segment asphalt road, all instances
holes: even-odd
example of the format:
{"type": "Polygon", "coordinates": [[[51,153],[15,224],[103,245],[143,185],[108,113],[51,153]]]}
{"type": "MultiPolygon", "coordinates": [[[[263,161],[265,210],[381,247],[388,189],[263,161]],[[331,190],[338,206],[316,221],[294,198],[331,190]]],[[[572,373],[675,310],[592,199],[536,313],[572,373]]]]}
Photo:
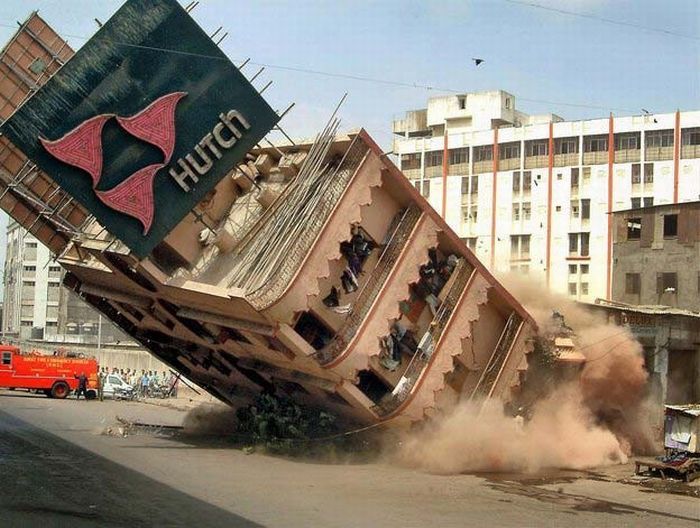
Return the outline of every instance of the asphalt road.
{"type": "Polygon", "coordinates": [[[602,479],[594,474],[565,474],[538,476],[435,476],[382,464],[319,464],[254,454],[248,455],[237,449],[191,439],[184,441],[137,434],[126,438],[101,435],[105,427],[114,423],[117,416],[151,423],[180,424],[185,413],[139,403],[59,401],[0,391],[0,526],[25,527],[141,526],[234,527],[244,526],[299,527],[359,527],[570,526],[612,526],[617,527],[697,526],[700,519],[700,500],[693,497],[663,493],[602,479]]]}

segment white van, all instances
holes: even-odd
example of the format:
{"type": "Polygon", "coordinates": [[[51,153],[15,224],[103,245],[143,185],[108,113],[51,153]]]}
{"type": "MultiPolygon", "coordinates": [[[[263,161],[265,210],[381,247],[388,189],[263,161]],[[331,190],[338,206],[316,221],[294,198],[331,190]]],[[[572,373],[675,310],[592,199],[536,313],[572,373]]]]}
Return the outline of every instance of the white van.
{"type": "Polygon", "coordinates": [[[105,376],[104,380],[103,389],[103,398],[114,398],[115,391],[130,392],[134,388],[126,382],[119,374],[112,373],[105,376]]]}

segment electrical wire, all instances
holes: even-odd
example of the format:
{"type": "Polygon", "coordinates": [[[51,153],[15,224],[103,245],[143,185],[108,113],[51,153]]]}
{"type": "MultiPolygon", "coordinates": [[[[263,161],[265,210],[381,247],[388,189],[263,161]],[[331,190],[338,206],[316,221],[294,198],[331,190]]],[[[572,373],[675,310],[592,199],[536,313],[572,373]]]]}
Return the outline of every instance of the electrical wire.
{"type": "Polygon", "coordinates": [[[523,0],[501,0],[508,3],[544,10],[570,16],[583,18],[620,26],[629,27],[662,34],[669,36],[677,37],[695,40],[700,40],[700,36],[681,33],[661,28],[646,26],[625,21],[612,19],[588,13],[584,13],[562,9],[557,7],[547,6],[534,2],[523,0]]]}
{"type": "MultiPolygon", "coordinates": [[[[246,60],[247,64],[276,70],[293,72],[370,83],[448,93],[461,94],[465,91],[452,88],[416,82],[407,82],[355,74],[334,72],[286,65],[258,62],[246,60]]],[[[103,42],[118,46],[190,57],[195,58],[222,61],[231,61],[227,56],[211,55],[159,47],[142,45],[117,41],[96,36],[95,38],[103,42]]],[[[518,95],[519,100],[531,103],[609,111],[618,111],[633,114],[638,113],[638,110],[595,104],[575,103],[523,97],[518,95]]],[[[86,41],[94,37],[86,37],[73,34],[63,34],[62,37],[73,38],[86,41]]],[[[0,23],[0,27],[16,29],[16,26],[0,23]]],[[[236,62],[244,62],[235,58],[236,62]]]]}

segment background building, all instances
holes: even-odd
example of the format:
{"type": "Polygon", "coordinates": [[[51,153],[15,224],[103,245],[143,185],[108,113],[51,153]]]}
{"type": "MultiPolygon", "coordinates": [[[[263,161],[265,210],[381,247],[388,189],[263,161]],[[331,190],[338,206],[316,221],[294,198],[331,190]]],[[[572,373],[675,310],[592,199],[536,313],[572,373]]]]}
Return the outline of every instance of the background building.
{"type": "Polygon", "coordinates": [[[613,300],[632,304],[662,305],[700,311],[700,201],[686,203],[655,206],[618,212],[614,214],[615,221],[613,253],[613,300]]]}
{"type": "Polygon", "coordinates": [[[407,112],[404,118],[393,122],[394,146],[403,172],[486,264],[496,271],[513,270],[538,275],[554,289],[578,299],[610,298],[612,290],[612,212],[631,208],[697,200],[700,194],[700,111],[566,122],[554,114],[531,116],[516,110],[516,97],[502,90],[431,98],[426,109],[407,112]]]}
{"type": "Polygon", "coordinates": [[[47,247],[14,221],[10,220],[7,230],[7,249],[4,273],[4,303],[2,319],[2,330],[5,337],[23,340],[42,340],[54,342],[97,343],[98,339],[103,343],[114,343],[128,340],[126,336],[110,322],[104,318],[72,292],[61,286],[64,271],[53,259],[47,247]]]}

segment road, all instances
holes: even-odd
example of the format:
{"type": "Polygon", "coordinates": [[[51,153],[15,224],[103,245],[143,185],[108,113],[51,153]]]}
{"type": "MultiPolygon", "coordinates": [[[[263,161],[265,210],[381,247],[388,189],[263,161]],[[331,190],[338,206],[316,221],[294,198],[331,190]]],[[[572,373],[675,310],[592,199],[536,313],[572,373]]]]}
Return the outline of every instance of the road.
{"type": "Polygon", "coordinates": [[[224,527],[365,527],[564,526],[696,526],[700,516],[699,498],[653,491],[600,478],[597,474],[572,474],[486,477],[470,475],[436,476],[379,463],[355,464],[322,464],[242,452],[220,443],[162,438],[151,435],[109,436],[102,434],[106,426],[114,424],[116,416],[147,422],[175,425],[182,423],[185,412],[140,403],[64,401],[0,391],[0,526],[43,527],[123,526],[224,527]]]}

